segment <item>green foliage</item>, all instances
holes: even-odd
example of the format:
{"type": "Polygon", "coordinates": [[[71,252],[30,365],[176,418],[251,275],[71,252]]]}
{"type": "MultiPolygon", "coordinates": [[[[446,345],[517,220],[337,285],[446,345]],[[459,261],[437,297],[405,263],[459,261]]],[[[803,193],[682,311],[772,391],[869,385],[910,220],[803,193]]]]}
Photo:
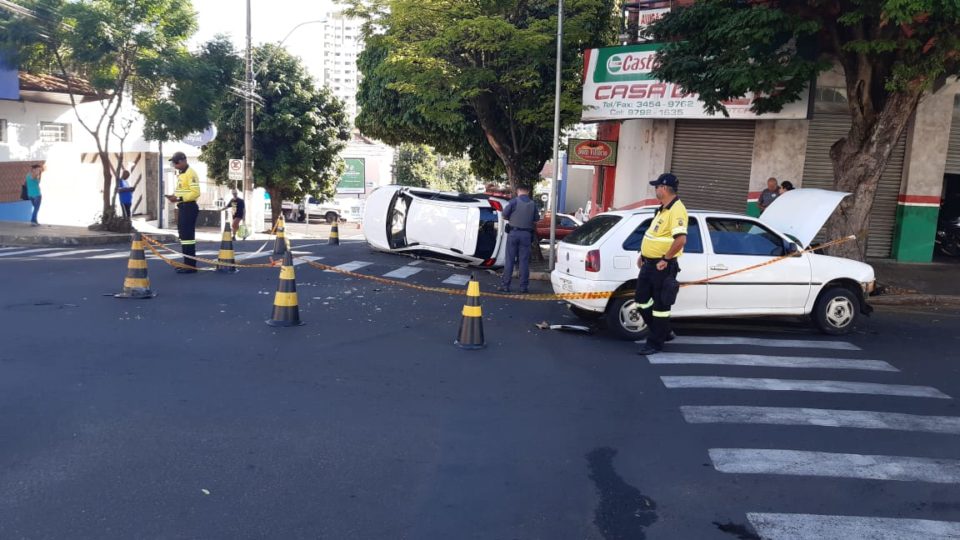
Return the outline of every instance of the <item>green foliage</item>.
{"type": "Polygon", "coordinates": [[[462,193],[468,193],[473,192],[476,184],[476,178],[472,173],[469,160],[462,157],[446,156],[437,153],[427,145],[408,143],[402,143],[397,147],[394,166],[394,174],[395,182],[400,185],[427,188],[462,193]]]}
{"type": "MultiPolygon", "coordinates": [[[[298,59],[273,44],[254,49],[254,65],[259,66],[256,78],[257,94],[263,99],[263,105],[256,107],[254,117],[254,181],[256,186],[266,188],[273,198],[297,200],[308,194],[323,200],[332,198],[343,167],[339,156],[350,136],[348,120],[342,103],[325,88],[319,88],[298,59]]],[[[218,137],[204,148],[201,159],[208,165],[208,174],[218,182],[226,182],[228,159],[243,157],[244,131],[244,100],[235,94],[226,94],[215,112],[218,137]]],[[[239,70],[234,77],[243,78],[239,70]]]]}
{"type": "MultiPolygon", "coordinates": [[[[353,3],[353,14],[368,17],[366,48],[357,62],[363,78],[357,95],[361,110],[356,125],[366,134],[395,145],[404,142],[427,144],[446,154],[469,154],[474,171],[488,177],[506,173],[512,183],[535,179],[552,150],[553,104],[555,65],[556,0],[502,0],[495,2],[465,2],[445,0],[380,0],[370,3],[358,0],[353,3]]],[[[614,0],[568,0],[565,4],[565,26],[563,64],[562,122],[565,126],[578,121],[581,109],[579,90],[582,70],[582,49],[613,43],[616,25],[614,0]]]]}

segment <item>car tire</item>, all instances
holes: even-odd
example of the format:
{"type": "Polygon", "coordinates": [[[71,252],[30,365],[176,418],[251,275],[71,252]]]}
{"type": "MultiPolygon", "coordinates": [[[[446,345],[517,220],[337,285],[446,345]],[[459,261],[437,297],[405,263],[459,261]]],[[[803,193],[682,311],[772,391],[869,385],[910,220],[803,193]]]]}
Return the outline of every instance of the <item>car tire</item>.
{"type": "Polygon", "coordinates": [[[860,315],[860,303],[855,293],[844,287],[835,286],[824,290],[816,301],[812,315],[812,319],[816,327],[822,332],[829,335],[842,335],[850,333],[853,329],[860,315]]]}
{"type": "Polygon", "coordinates": [[[625,296],[615,296],[609,303],[605,312],[605,317],[608,329],[622,340],[636,341],[645,338],[648,332],[647,328],[636,307],[636,303],[632,294],[626,295],[629,291],[619,291],[625,296]]]}
{"type": "Polygon", "coordinates": [[[605,313],[588,310],[571,305],[569,305],[569,310],[577,317],[582,320],[587,321],[592,321],[597,320],[603,317],[605,313]]]}
{"type": "Polygon", "coordinates": [[[338,215],[334,212],[327,212],[324,217],[325,217],[326,222],[331,225],[337,222],[338,220],[338,215]]]}

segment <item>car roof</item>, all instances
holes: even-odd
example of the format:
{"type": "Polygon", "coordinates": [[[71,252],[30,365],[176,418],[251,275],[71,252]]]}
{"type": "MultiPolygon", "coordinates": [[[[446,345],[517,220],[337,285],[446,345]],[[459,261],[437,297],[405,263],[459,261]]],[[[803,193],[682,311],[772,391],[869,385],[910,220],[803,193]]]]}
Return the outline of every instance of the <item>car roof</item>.
{"type": "MultiPolygon", "coordinates": [[[[618,210],[605,212],[598,215],[612,215],[624,217],[641,214],[652,214],[659,206],[646,206],[644,207],[627,210],[618,210]]],[[[723,217],[734,217],[736,218],[751,217],[744,214],[740,214],[727,211],[702,209],[687,209],[688,214],[708,214],[723,217]]]]}

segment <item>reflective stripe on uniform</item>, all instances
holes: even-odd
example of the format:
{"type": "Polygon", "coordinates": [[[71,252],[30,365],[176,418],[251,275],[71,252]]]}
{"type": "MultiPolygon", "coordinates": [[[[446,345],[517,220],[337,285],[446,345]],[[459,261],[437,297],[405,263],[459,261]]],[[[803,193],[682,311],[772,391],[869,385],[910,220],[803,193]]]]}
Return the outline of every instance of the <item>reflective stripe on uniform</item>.
{"type": "Polygon", "coordinates": [[[674,239],[671,237],[655,237],[649,236],[645,234],[644,237],[645,240],[651,240],[649,241],[668,243],[672,244],[674,239]]]}
{"type": "Polygon", "coordinates": [[[657,311],[655,310],[651,312],[654,317],[663,318],[669,318],[671,312],[669,311],[657,311]]]}
{"type": "Polygon", "coordinates": [[[639,309],[647,309],[651,308],[654,304],[654,300],[652,299],[647,302],[642,304],[638,305],[639,309]]]}
{"type": "Polygon", "coordinates": [[[180,243],[182,245],[196,245],[197,241],[195,240],[181,240],[180,243]]]}

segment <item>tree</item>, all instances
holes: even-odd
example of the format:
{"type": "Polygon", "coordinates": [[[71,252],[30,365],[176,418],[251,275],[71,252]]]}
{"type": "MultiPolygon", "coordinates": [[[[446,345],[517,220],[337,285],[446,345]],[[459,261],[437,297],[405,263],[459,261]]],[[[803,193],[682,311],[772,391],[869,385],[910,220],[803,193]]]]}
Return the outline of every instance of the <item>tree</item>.
{"type": "MultiPolygon", "coordinates": [[[[362,132],[394,145],[404,142],[428,144],[444,154],[455,155],[469,154],[474,171],[483,176],[498,176],[505,173],[511,185],[534,181],[552,151],[553,107],[555,67],[556,0],[503,0],[495,2],[469,2],[445,0],[349,0],[352,15],[366,17],[366,46],[357,63],[363,77],[358,92],[360,111],[356,123],[362,132]]],[[[562,123],[567,126],[580,119],[580,87],[583,49],[612,43],[616,36],[615,0],[566,0],[565,5],[563,70],[562,123]]]]}
{"type": "MultiPolygon", "coordinates": [[[[659,52],[659,65],[653,72],[660,79],[677,83],[699,96],[711,112],[726,112],[721,102],[753,92],[759,95],[752,109],[758,113],[782,110],[783,105],[797,100],[817,74],[836,65],[843,69],[852,124],[847,136],[837,141],[830,150],[836,190],[851,192],[827,226],[831,238],[866,231],[879,180],[894,147],[924,92],[937,89],[948,76],[956,75],[960,66],[960,4],[954,1],[924,0],[781,0],[777,2],[756,1],[704,0],[674,11],[649,27],[649,37],[666,44],[659,52]]],[[[863,260],[865,244],[844,243],[832,249],[833,254],[863,260]]]]}
{"type": "Polygon", "coordinates": [[[445,158],[441,157],[440,163],[439,180],[440,190],[462,193],[470,193],[474,192],[478,181],[472,172],[470,160],[463,157],[449,157],[445,158]]]}
{"type": "MultiPolygon", "coordinates": [[[[283,199],[298,200],[308,194],[322,200],[332,197],[344,166],[339,156],[350,136],[349,123],[342,103],[325,88],[319,88],[299,60],[275,45],[265,45],[254,49],[254,65],[259,67],[255,79],[260,102],[254,113],[254,161],[253,178],[256,186],[265,188],[271,198],[272,219],[276,220],[281,212],[283,199]]],[[[228,159],[243,156],[244,132],[244,99],[236,94],[226,94],[214,113],[219,136],[203,148],[201,159],[208,165],[208,174],[219,183],[227,181],[228,159]]]]}
{"type": "Polygon", "coordinates": [[[422,144],[403,143],[398,146],[395,156],[394,171],[395,182],[400,185],[406,186],[426,188],[434,187],[439,177],[438,171],[437,156],[430,147],[422,144]]]}
{"type": "MultiPolygon", "coordinates": [[[[184,134],[208,125],[210,104],[227,81],[214,75],[199,62],[186,49],[186,41],[196,28],[195,15],[189,0],[24,0],[16,6],[5,5],[0,20],[0,47],[12,55],[22,69],[55,74],[67,81],[71,102],[81,126],[95,140],[103,175],[102,225],[119,231],[129,228],[129,222],[116,217],[113,210],[111,185],[114,175],[109,159],[111,140],[121,110],[132,105],[141,105],[149,120],[160,104],[166,104],[166,110],[182,113],[175,119],[167,118],[167,134],[184,134]],[[86,84],[100,100],[101,112],[92,119],[81,115],[78,106],[86,84]],[[189,78],[178,66],[192,66],[197,77],[189,78]]],[[[205,53],[221,53],[224,45],[222,41],[205,47],[205,53]]]]}

